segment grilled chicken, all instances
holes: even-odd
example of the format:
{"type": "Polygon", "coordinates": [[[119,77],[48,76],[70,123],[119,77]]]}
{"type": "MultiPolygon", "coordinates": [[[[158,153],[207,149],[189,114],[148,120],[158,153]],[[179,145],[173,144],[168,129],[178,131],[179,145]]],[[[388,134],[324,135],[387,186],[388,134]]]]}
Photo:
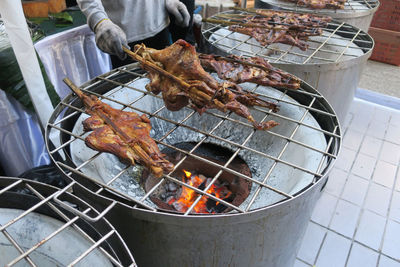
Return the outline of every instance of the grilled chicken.
{"type": "Polygon", "coordinates": [[[245,58],[232,55],[225,57],[214,55],[199,54],[201,65],[206,69],[216,71],[219,77],[219,78],[231,81],[237,83],[252,82],[261,85],[277,87],[281,88],[298,89],[300,86],[301,81],[296,77],[270,65],[266,60],[260,57],[245,58]]]}
{"type": "Polygon", "coordinates": [[[261,99],[256,95],[252,93],[244,91],[241,87],[234,83],[229,81],[219,82],[203,69],[194,47],[183,40],[179,40],[165,49],[159,50],[148,48],[143,45],[136,45],[133,52],[125,50],[131,56],[142,63],[142,68],[148,71],[148,75],[151,81],[145,88],[157,95],[161,92],[166,106],[169,110],[177,111],[190,103],[201,115],[207,109],[215,108],[223,112],[232,111],[250,121],[256,129],[260,129],[264,130],[272,128],[278,124],[274,121],[270,121],[259,123],[255,121],[246,106],[260,106],[269,108],[276,112],[278,109],[277,105],[261,99]]]}
{"type": "Polygon", "coordinates": [[[82,123],[86,131],[94,131],[85,138],[85,144],[89,147],[98,151],[111,153],[118,157],[124,163],[133,165],[139,163],[147,167],[154,176],[161,177],[164,173],[168,173],[173,170],[174,165],[164,158],[154,140],[149,135],[151,127],[149,118],[144,114],[140,116],[134,112],[129,112],[116,109],[102,102],[96,97],[92,95],[86,95],[69,81],[65,81],[81,99],[86,107],[86,112],[92,116],[88,118],[82,123]]]}

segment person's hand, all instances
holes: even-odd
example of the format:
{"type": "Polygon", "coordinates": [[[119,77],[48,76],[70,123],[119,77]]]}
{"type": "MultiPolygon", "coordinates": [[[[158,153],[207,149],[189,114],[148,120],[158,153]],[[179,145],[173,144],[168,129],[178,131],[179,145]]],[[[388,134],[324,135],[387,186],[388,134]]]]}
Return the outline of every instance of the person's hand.
{"type": "Polygon", "coordinates": [[[178,0],[166,0],[166,7],[169,13],[171,13],[175,18],[175,24],[182,27],[189,27],[190,15],[186,7],[183,3],[178,0]]]}
{"type": "Polygon", "coordinates": [[[95,28],[95,37],[96,43],[100,50],[109,54],[118,56],[122,60],[126,59],[126,55],[122,48],[122,46],[128,47],[126,35],[122,29],[118,25],[114,24],[110,19],[104,19],[97,24],[95,28]]]}

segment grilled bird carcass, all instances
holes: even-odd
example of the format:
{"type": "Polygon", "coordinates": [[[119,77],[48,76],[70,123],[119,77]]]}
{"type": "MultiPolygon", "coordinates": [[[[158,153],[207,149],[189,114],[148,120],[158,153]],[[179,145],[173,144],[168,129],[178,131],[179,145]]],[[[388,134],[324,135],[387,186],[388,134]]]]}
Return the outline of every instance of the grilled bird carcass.
{"type": "Polygon", "coordinates": [[[316,9],[322,9],[326,8],[333,9],[344,9],[344,6],[346,2],[346,0],[289,0],[287,1],[293,2],[300,6],[311,7],[309,8],[316,9]]]}
{"type": "Polygon", "coordinates": [[[245,58],[233,55],[225,57],[214,55],[199,54],[199,58],[204,69],[216,71],[219,77],[219,78],[231,81],[237,83],[252,82],[260,85],[277,87],[281,88],[298,89],[300,86],[301,80],[294,76],[279,69],[274,67],[266,60],[260,57],[245,58]]]}
{"type": "MultiPolygon", "coordinates": [[[[257,9],[251,12],[256,14],[252,15],[231,14],[229,21],[221,22],[230,25],[229,30],[251,36],[264,46],[274,43],[281,43],[296,46],[305,51],[308,47],[306,42],[309,36],[317,36],[323,34],[323,29],[332,18],[317,16],[310,14],[302,14],[290,12],[257,9]]],[[[212,22],[212,20],[207,19],[204,21],[208,21],[212,22]]]]}
{"type": "Polygon", "coordinates": [[[134,52],[124,49],[131,56],[142,63],[142,68],[148,71],[148,75],[151,81],[146,85],[146,89],[156,94],[161,93],[166,106],[170,110],[175,111],[179,110],[190,103],[201,114],[207,109],[215,108],[223,112],[232,111],[250,121],[256,129],[267,130],[279,124],[274,121],[256,122],[248,110],[247,106],[260,106],[269,108],[276,112],[278,109],[277,105],[261,99],[255,94],[245,91],[238,85],[229,81],[219,82],[203,69],[194,47],[183,40],[179,40],[165,49],[159,50],[148,48],[143,45],[135,45],[134,52]]]}
{"type": "Polygon", "coordinates": [[[173,170],[174,165],[164,158],[154,140],[149,135],[151,127],[149,118],[144,114],[140,116],[134,112],[129,112],[115,109],[99,100],[98,98],[92,95],[86,95],[69,80],[63,79],[83,102],[86,108],[86,112],[92,116],[83,121],[84,131],[94,130],[85,139],[85,144],[89,147],[98,151],[111,153],[118,157],[123,162],[133,165],[139,163],[147,167],[154,176],[159,177],[173,170]]]}
{"type": "Polygon", "coordinates": [[[328,16],[318,16],[308,13],[298,13],[286,11],[280,11],[265,9],[257,9],[253,12],[259,15],[268,20],[270,24],[281,25],[287,26],[290,29],[298,29],[300,30],[305,29],[309,29],[320,32],[322,27],[326,27],[332,18],[328,16]]]}

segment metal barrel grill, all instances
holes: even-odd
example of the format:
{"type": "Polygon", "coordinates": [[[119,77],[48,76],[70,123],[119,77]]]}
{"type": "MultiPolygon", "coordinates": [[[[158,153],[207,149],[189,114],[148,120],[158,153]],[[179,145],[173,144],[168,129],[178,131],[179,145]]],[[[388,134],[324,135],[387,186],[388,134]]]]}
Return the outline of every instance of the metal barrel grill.
{"type": "Polygon", "coordinates": [[[380,4],[378,0],[350,0],[346,1],[344,5],[344,9],[330,9],[326,8],[322,9],[313,9],[309,7],[301,6],[296,3],[290,1],[284,0],[255,0],[255,7],[260,8],[264,8],[271,9],[292,11],[299,12],[310,13],[329,16],[340,22],[344,22],[351,25],[361,29],[366,32],[367,32],[372,20],[374,13],[377,11],[380,4]]]}
{"type": "MultiPolygon", "coordinates": [[[[227,26],[206,22],[202,26],[202,44],[201,50],[211,53],[223,55],[230,54],[251,57],[258,56],[266,59],[273,65],[297,76],[315,88],[327,99],[334,109],[342,124],[353,100],[363,68],[372,52],[374,41],[367,33],[346,23],[333,20],[324,28],[322,36],[310,36],[307,42],[309,46],[305,52],[299,48],[284,44],[276,43],[265,46],[260,45],[255,39],[247,35],[230,31],[227,26]]],[[[225,14],[252,14],[245,11],[227,11],[214,16],[210,19],[229,20],[225,14]]]]}
{"type": "Polygon", "coordinates": [[[137,266],[130,252],[119,234],[109,222],[86,202],[70,193],[62,191],[55,187],[32,181],[17,178],[1,177],[0,182],[0,262],[1,266],[137,266]],[[81,210],[84,215],[97,217],[96,223],[89,222],[66,210],[63,206],[81,210]]]}
{"type": "Polygon", "coordinates": [[[168,155],[175,164],[174,170],[160,179],[152,179],[140,165],[126,166],[113,155],[90,150],[84,143],[86,134],[82,127],[82,121],[89,116],[84,111],[81,100],[72,94],[65,98],[55,109],[46,128],[46,142],[50,156],[68,180],[74,180],[86,188],[75,193],[105,212],[107,217],[121,234],[132,251],[139,266],[240,266],[247,264],[254,266],[290,266],[294,260],[295,254],[313,207],[328,176],[340,148],[341,134],[337,117],[325,98],[303,81],[299,90],[286,90],[246,83],[241,85],[244,89],[255,93],[280,105],[280,111],[276,113],[264,108],[255,107],[250,110],[257,121],[273,119],[281,124],[268,131],[257,131],[244,119],[234,114],[210,110],[200,115],[189,106],[174,112],[167,110],[160,96],[153,95],[144,88],[149,81],[144,71],[135,63],[97,77],[80,87],[83,92],[94,95],[113,107],[148,115],[152,126],[151,134],[162,152],[168,155]],[[191,189],[195,196],[194,200],[186,210],[180,211],[167,206],[164,196],[171,186],[177,190],[191,189]],[[206,186],[196,187],[183,179],[182,168],[208,177],[206,186]],[[235,195],[234,199],[219,197],[207,190],[219,183],[224,184],[235,195]],[[196,213],[196,207],[205,199],[215,207],[223,206],[222,211],[196,213]],[[95,201],[100,196],[104,197],[104,202],[95,201]],[[51,142],[55,137],[59,142],[51,142]]]}

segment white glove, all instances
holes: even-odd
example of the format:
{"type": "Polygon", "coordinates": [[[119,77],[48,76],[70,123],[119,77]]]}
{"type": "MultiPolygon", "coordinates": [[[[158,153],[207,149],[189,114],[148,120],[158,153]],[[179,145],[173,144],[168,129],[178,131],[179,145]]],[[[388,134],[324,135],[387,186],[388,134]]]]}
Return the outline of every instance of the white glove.
{"type": "Polygon", "coordinates": [[[190,15],[186,7],[183,3],[178,0],[166,0],[166,7],[169,13],[171,13],[175,18],[175,24],[182,27],[189,27],[190,15]]]}
{"type": "Polygon", "coordinates": [[[101,21],[96,25],[95,30],[95,37],[96,43],[100,50],[109,54],[118,56],[122,60],[126,59],[126,55],[122,48],[122,46],[128,47],[126,35],[122,29],[118,25],[114,24],[110,19],[106,19],[101,21]]]}

